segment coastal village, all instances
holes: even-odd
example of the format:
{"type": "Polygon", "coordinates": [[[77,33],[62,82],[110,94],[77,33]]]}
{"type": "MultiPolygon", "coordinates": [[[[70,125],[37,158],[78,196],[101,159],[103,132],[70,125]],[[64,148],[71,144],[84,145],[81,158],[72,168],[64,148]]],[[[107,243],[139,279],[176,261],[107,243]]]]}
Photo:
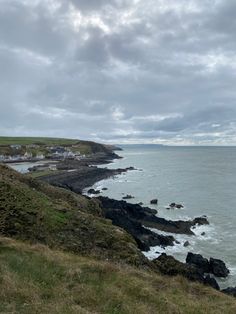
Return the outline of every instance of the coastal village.
{"type": "Polygon", "coordinates": [[[33,145],[24,145],[15,144],[8,146],[0,146],[0,162],[6,163],[25,162],[33,162],[45,160],[49,160],[59,161],[67,159],[79,160],[85,157],[85,155],[82,155],[79,150],[75,150],[76,146],[72,147],[54,146],[47,146],[43,147],[39,145],[31,144],[33,145]],[[7,153],[3,153],[4,149],[7,150],[7,153]]]}

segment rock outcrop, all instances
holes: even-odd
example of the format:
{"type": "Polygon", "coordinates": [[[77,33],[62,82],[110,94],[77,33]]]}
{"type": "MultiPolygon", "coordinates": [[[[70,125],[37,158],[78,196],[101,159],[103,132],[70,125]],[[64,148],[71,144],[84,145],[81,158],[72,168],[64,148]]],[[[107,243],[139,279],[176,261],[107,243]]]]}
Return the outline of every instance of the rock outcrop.
{"type": "Polygon", "coordinates": [[[192,281],[196,281],[210,286],[217,290],[219,290],[219,286],[216,280],[208,275],[205,276],[203,272],[199,268],[192,264],[192,265],[180,262],[173,257],[169,256],[164,253],[157,258],[158,259],[153,260],[153,264],[157,267],[160,272],[166,275],[173,276],[181,275],[182,276],[192,281]]]}
{"type": "Polygon", "coordinates": [[[210,273],[216,276],[217,277],[221,277],[225,278],[228,276],[229,272],[229,271],[225,264],[222,260],[211,258],[209,260],[201,255],[200,254],[196,254],[189,252],[186,259],[186,263],[192,265],[194,265],[204,273],[210,273]]]}
{"type": "Polygon", "coordinates": [[[194,220],[186,221],[178,220],[180,221],[172,221],[161,218],[156,216],[157,211],[148,207],[143,207],[138,204],[131,204],[124,201],[120,201],[101,196],[97,198],[99,200],[104,211],[105,216],[108,209],[110,210],[115,210],[119,209],[124,211],[127,217],[140,223],[145,227],[154,228],[163,231],[171,233],[192,235],[194,234],[191,229],[194,225],[198,224],[202,225],[203,224],[208,224],[208,220],[204,217],[195,218],[194,220]]]}

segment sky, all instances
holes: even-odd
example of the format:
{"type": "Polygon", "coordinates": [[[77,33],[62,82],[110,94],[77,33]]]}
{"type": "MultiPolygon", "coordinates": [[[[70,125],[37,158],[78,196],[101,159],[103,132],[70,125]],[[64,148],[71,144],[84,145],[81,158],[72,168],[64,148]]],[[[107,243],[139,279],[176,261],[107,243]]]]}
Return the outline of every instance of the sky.
{"type": "Polygon", "coordinates": [[[13,136],[48,136],[86,139],[110,143],[156,143],[172,145],[236,145],[236,0],[61,0],[0,0],[0,135],[13,136]]]}

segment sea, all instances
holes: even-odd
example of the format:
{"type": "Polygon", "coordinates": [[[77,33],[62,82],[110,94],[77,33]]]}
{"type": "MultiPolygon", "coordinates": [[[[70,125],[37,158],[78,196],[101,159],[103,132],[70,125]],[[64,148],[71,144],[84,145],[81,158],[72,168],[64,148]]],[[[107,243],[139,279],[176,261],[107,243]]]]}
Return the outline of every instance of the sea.
{"type": "MultiPolygon", "coordinates": [[[[172,255],[177,259],[184,262],[188,252],[199,253],[208,258],[212,257],[222,259],[231,271],[228,279],[217,279],[221,287],[236,286],[236,147],[176,147],[149,145],[127,145],[122,147],[123,151],[118,152],[123,158],[106,165],[109,168],[124,168],[132,166],[137,169],[97,183],[93,187],[99,189],[108,188],[107,192],[102,190],[102,195],[121,200],[127,193],[135,197],[128,202],[137,203],[141,202],[146,206],[158,209],[158,216],[173,220],[186,220],[205,215],[207,216],[210,224],[206,226],[199,226],[192,231],[196,234],[192,236],[182,235],[174,235],[179,244],[165,249],[154,247],[144,255],[151,259],[158,257],[163,252],[172,255]],[[167,209],[168,205],[173,202],[183,204],[184,209],[167,209]],[[150,205],[150,200],[158,198],[158,205],[150,205]],[[187,240],[190,244],[187,248],[183,245],[187,240]]],[[[151,229],[162,234],[166,233],[151,229]]]]}

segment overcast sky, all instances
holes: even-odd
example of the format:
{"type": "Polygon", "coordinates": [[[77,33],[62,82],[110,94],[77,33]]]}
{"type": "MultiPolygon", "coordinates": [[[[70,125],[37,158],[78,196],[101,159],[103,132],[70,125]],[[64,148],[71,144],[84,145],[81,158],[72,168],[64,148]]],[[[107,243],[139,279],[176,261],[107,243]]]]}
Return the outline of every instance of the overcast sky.
{"type": "Polygon", "coordinates": [[[19,135],[69,137],[119,143],[159,143],[181,145],[236,145],[236,0],[59,0],[0,0],[0,135],[19,135]]]}

